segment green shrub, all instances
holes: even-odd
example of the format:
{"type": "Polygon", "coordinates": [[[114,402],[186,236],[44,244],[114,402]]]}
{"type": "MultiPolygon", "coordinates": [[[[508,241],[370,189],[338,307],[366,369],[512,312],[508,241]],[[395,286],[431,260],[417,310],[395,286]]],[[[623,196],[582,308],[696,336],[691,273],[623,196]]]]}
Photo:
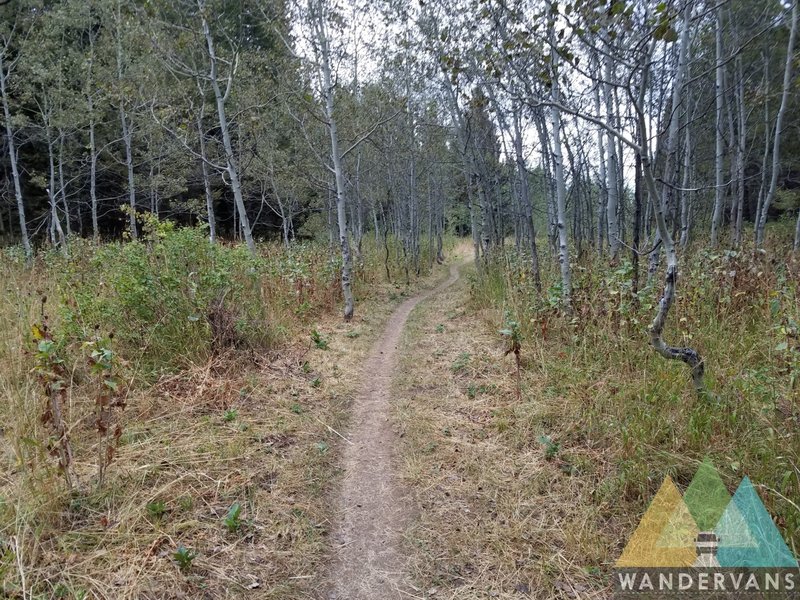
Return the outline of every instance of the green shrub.
{"type": "Polygon", "coordinates": [[[198,228],[175,228],[171,223],[158,223],[152,233],[142,241],[108,244],[95,248],[87,244],[74,244],[69,259],[52,255],[48,259],[52,273],[56,275],[61,296],[61,333],[64,342],[85,339],[98,327],[114,331],[116,339],[129,358],[136,357],[141,367],[149,371],[173,368],[185,363],[205,359],[211,354],[232,346],[266,345],[270,339],[268,313],[261,300],[263,264],[260,258],[251,256],[243,247],[209,243],[203,230],[198,228]]]}

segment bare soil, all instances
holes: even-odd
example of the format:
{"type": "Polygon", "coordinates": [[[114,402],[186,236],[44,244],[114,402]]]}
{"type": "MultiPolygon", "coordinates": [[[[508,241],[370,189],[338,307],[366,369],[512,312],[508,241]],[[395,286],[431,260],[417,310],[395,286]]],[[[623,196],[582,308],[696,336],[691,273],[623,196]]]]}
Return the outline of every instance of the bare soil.
{"type": "Polygon", "coordinates": [[[404,327],[411,312],[420,302],[443,291],[459,279],[458,266],[450,266],[450,277],[436,288],[409,298],[397,308],[364,364],[362,388],[355,398],[352,407],[352,418],[342,458],[343,479],[336,503],[337,520],[333,535],[334,555],[325,598],[340,600],[376,599],[389,600],[413,596],[413,587],[408,579],[405,559],[401,547],[402,536],[409,523],[411,503],[401,482],[397,463],[398,431],[391,417],[392,408],[391,385],[397,366],[397,350],[404,327]]]}

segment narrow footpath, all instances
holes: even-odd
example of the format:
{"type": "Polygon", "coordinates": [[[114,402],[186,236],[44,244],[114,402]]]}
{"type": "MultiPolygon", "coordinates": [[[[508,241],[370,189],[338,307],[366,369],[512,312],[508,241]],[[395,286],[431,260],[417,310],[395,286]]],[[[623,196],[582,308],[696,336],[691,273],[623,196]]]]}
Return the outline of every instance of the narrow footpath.
{"type": "Polygon", "coordinates": [[[397,435],[391,420],[391,383],[396,370],[398,344],[409,315],[420,302],[438,294],[459,280],[458,265],[452,264],[449,278],[435,289],[421,293],[403,302],[392,315],[383,333],[373,347],[364,365],[362,387],[353,404],[351,424],[343,454],[342,467],[344,474],[336,509],[338,519],[333,532],[334,554],[327,587],[327,598],[331,600],[388,600],[413,597],[406,573],[405,560],[400,548],[402,535],[410,519],[409,505],[397,472],[397,435]]]}

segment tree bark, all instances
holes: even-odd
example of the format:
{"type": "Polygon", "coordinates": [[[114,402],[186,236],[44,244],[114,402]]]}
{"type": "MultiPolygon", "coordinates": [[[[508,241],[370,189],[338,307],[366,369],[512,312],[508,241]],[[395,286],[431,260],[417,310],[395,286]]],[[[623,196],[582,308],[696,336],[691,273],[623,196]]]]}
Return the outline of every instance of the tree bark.
{"type": "MultiPolygon", "coordinates": [[[[675,298],[678,273],[678,259],[674,241],[665,219],[666,205],[664,197],[659,194],[649,155],[647,129],[644,113],[639,109],[639,131],[643,176],[649,192],[655,218],[658,235],[664,248],[667,264],[663,290],[657,313],[652,322],[649,329],[651,344],[657,352],[666,358],[684,362],[691,368],[693,383],[698,394],[703,391],[704,361],[693,348],[668,346],[662,337],[668,315],[675,298]]],[[[676,98],[680,99],[683,91],[683,80],[686,70],[688,47],[688,33],[692,3],[687,3],[683,17],[678,64],[673,85],[673,104],[677,105],[676,98]]],[[[678,128],[671,125],[679,117],[673,105],[667,143],[668,147],[675,147],[678,128]]],[[[646,66],[643,75],[642,90],[646,86],[647,73],[646,66]]]]}
{"type": "Polygon", "coordinates": [[[798,1],[794,1],[792,4],[790,34],[788,43],[783,82],[783,88],[780,107],[776,119],[773,143],[772,160],[772,170],[769,188],[763,202],[756,232],[756,247],[762,247],[768,212],[777,190],[777,182],[780,169],[780,148],[783,123],[792,83],[792,67],[794,56],[798,17],[798,1]]]}
{"type": "MultiPolygon", "coordinates": [[[[616,140],[610,135],[606,136],[607,146],[606,151],[608,162],[606,170],[607,176],[607,208],[608,238],[611,262],[615,263],[618,259],[621,242],[618,214],[619,202],[619,190],[616,140]]],[[[612,84],[614,76],[611,55],[609,51],[604,58],[604,91],[606,107],[606,118],[611,127],[615,122],[615,114],[613,109],[614,101],[612,84]]]]}
{"type": "Polygon", "coordinates": [[[0,96],[2,100],[8,149],[19,221],[21,239],[24,251],[28,260],[32,259],[32,248],[27,227],[24,200],[22,195],[17,153],[10,111],[7,87],[7,80],[10,74],[10,69],[6,72],[5,57],[6,48],[0,49],[0,96]]]}
{"type": "MultiPolygon", "coordinates": [[[[551,112],[553,135],[553,156],[556,193],[556,212],[558,236],[559,257],[562,285],[562,304],[565,311],[570,314],[572,310],[572,301],[571,296],[572,286],[569,251],[566,223],[566,199],[563,161],[561,149],[561,119],[560,110],[553,105],[551,112]]],[[[554,43],[551,52],[551,64],[553,68],[551,94],[553,102],[557,105],[560,101],[558,78],[558,57],[554,43]]]]}
{"type": "Polygon", "coordinates": [[[66,234],[68,240],[72,234],[71,223],[71,215],[68,202],[66,190],[67,187],[65,182],[64,173],[64,142],[65,136],[63,131],[59,130],[59,142],[58,165],[59,189],[59,195],[63,205],[65,220],[66,234]]]}
{"type": "Polygon", "coordinates": [[[117,5],[116,23],[117,27],[116,51],[118,91],[119,95],[118,111],[121,124],[122,136],[125,149],[125,160],[128,184],[129,224],[131,239],[137,239],[138,233],[136,219],[136,199],[131,128],[125,108],[125,91],[122,86],[123,82],[122,20],[121,11],[121,1],[118,0],[117,5]]]}
{"type": "Polygon", "coordinates": [[[216,241],[216,223],[213,194],[208,166],[207,162],[205,134],[202,122],[204,110],[201,108],[197,118],[197,125],[199,144],[201,169],[206,202],[207,218],[209,229],[209,240],[213,245],[216,241]]]}
{"type": "Polygon", "coordinates": [[[741,55],[736,60],[737,93],[736,98],[738,128],[737,129],[736,168],[737,210],[735,216],[735,224],[733,230],[733,244],[735,248],[740,248],[742,239],[743,210],[745,199],[745,169],[746,147],[746,131],[747,125],[744,98],[744,75],[742,67],[741,55]]]}
{"type": "MultiPolygon", "coordinates": [[[[608,181],[606,167],[604,132],[602,128],[597,128],[597,136],[599,171],[599,179],[598,184],[599,190],[597,206],[597,220],[596,247],[598,254],[602,255],[605,250],[604,245],[604,230],[607,225],[605,221],[606,209],[608,202],[608,181]]],[[[594,93],[595,113],[601,115],[600,89],[599,84],[594,87],[594,93]]],[[[598,63],[600,62],[595,58],[598,63]]]]}
{"type": "Polygon", "coordinates": [[[206,43],[210,66],[210,81],[215,98],[220,130],[223,140],[223,145],[226,161],[226,170],[228,174],[241,230],[248,248],[252,254],[256,254],[256,249],[249,220],[244,202],[236,159],[232,145],[225,105],[231,89],[234,75],[233,65],[228,75],[226,90],[223,94],[220,87],[218,69],[218,64],[213,38],[204,11],[205,7],[204,0],[198,0],[198,8],[200,9],[203,33],[206,43]]]}
{"type": "Polygon", "coordinates": [[[536,289],[541,292],[541,281],[538,250],[536,240],[536,232],[532,201],[529,190],[528,173],[525,162],[523,147],[523,137],[520,112],[517,108],[513,113],[515,158],[520,185],[521,204],[525,212],[526,223],[529,229],[529,241],[531,256],[531,267],[536,289]]]}
{"type": "Polygon", "coordinates": [[[350,321],[354,313],[354,299],[352,291],[352,260],[346,212],[346,187],[342,159],[340,151],[337,124],[334,112],[335,104],[335,91],[333,83],[329,41],[327,32],[326,15],[322,5],[325,0],[318,0],[310,3],[310,10],[319,49],[319,66],[321,70],[325,117],[330,140],[332,168],[336,187],[336,209],[340,247],[342,259],[341,282],[344,299],[344,310],[343,314],[345,321],[350,321]]]}

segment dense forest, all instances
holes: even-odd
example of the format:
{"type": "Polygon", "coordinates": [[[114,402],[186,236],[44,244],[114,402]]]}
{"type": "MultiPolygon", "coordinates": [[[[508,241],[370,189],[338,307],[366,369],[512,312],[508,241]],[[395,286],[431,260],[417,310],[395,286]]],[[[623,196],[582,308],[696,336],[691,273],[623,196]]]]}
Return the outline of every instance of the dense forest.
{"type": "MultiPolygon", "coordinates": [[[[391,337],[403,353],[429,357],[426,373],[404,359],[393,393],[406,398],[388,412],[404,437],[394,441],[404,483],[417,510],[402,569],[429,598],[440,588],[461,597],[606,597],[609,569],[665,475],[685,486],[703,458],[711,457],[729,487],[746,472],[763,483],[762,498],[790,546],[800,541],[799,395],[800,101],[797,1],[571,0],[0,0],[0,264],[4,279],[0,387],[4,395],[4,474],[0,492],[0,574],[3,592],[12,598],[173,597],[161,588],[178,567],[184,597],[236,597],[212,557],[231,535],[272,540],[276,555],[235,585],[276,598],[317,597],[330,587],[325,565],[345,573],[364,556],[331,557],[326,498],[336,497],[338,459],[348,466],[348,426],[355,438],[397,431],[359,429],[358,369],[395,370],[394,363],[364,362],[393,306],[417,292],[443,299],[434,307],[407,311],[409,338],[391,337]],[[558,568],[543,559],[522,566],[524,506],[486,500],[491,489],[497,498],[539,497],[564,554],[558,568]],[[505,533],[453,516],[444,463],[464,482],[481,473],[462,496],[473,511],[512,527],[505,533]],[[464,441],[455,430],[483,450],[455,456],[448,445],[464,441]],[[88,557],[59,576],[57,563],[84,551],[88,557]],[[105,553],[139,571],[113,575],[105,553]],[[154,452],[174,453],[174,465],[148,466],[154,452]],[[535,477],[514,477],[529,459],[542,464],[535,477]],[[226,519],[223,533],[202,514],[203,506],[226,519]],[[267,443],[270,455],[259,469],[250,464],[267,443]],[[158,557],[166,558],[149,579],[142,575],[158,557]],[[446,286],[431,288],[458,261],[446,286]],[[98,517],[107,535],[93,538],[98,517]],[[266,506],[277,515],[259,525],[266,506]],[[166,491],[184,476],[186,489],[166,491]],[[112,521],[126,533],[114,539],[112,521]]],[[[336,597],[393,597],[368,586],[336,597]]],[[[230,566],[250,559],[246,546],[221,560],[230,566]]]]}
{"type": "MultiPolygon", "coordinates": [[[[255,239],[282,236],[285,243],[327,230],[332,241],[347,230],[341,245],[346,270],[368,230],[401,238],[407,258],[418,271],[420,239],[440,240],[444,229],[472,235],[477,256],[487,256],[510,236],[532,255],[534,277],[538,279],[536,231],[546,232],[550,248],[560,256],[565,306],[570,296],[569,254],[607,253],[612,263],[630,248],[686,246],[699,233],[713,246],[764,245],[766,223],[796,213],[793,120],[794,15],[790,6],[741,2],[708,7],[581,2],[560,4],[427,3],[333,6],[326,3],[242,2],[181,2],[169,7],[156,2],[8,2],[3,7],[2,98],[5,124],[2,235],[29,254],[37,243],[66,248],[69,237],[138,238],[137,214],[146,213],[185,224],[206,224],[210,238],[242,239],[252,251],[255,239]]],[[[793,246],[800,244],[800,219],[793,246]]],[[[657,262],[661,249],[647,254],[657,262]]]]}

